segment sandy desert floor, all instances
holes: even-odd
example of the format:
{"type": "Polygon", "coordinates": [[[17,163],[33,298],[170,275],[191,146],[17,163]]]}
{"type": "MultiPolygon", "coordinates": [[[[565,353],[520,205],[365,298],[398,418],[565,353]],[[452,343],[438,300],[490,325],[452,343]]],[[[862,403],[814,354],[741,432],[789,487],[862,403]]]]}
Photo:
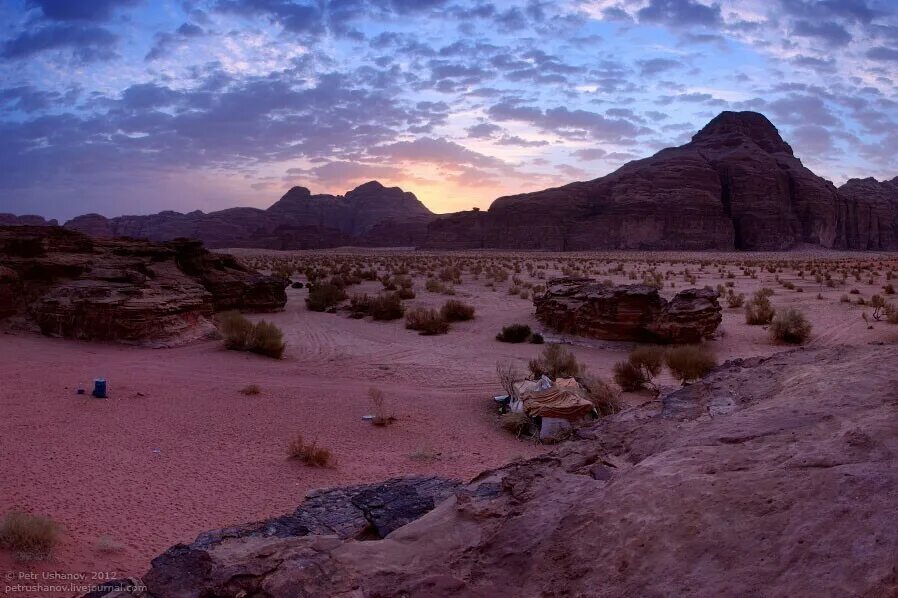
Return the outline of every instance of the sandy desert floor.
{"type": "MultiPolygon", "coordinates": [[[[801,308],[814,326],[810,346],[898,341],[898,326],[872,320],[872,308],[856,302],[881,292],[890,271],[898,270],[896,256],[821,254],[587,254],[578,256],[541,254],[424,254],[377,251],[289,252],[234,251],[249,263],[263,266],[284,260],[302,269],[307,263],[390,259],[431,261],[423,270],[460,262],[463,271],[453,297],[476,307],[476,320],[454,324],[447,335],[421,336],[404,328],[403,321],[377,322],[306,310],[307,289],[288,289],[289,302],[284,312],[250,316],[272,321],[284,330],[287,348],[283,361],[225,350],[217,339],[164,349],[78,342],[19,332],[0,335],[0,455],[0,514],[15,508],[49,516],[64,525],[64,536],[50,561],[20,563],[9,552],[0,552],[0,571],[54,571],[95,575],[141,575],[153,557],[175,542],[192,540],[201,531],[292,511],[309,489],[379,480],[400,474],[429,473],[466,479],[485,469],[549,449],[499,430],[490,397],[500,392],[495,373],[496,360],[513,359],[523,366],[541,350],[537,345],[499,343],[494,337],[504,324],[524,323],[539,331],[531,299],[508,293],[509,286],[538,285],[573,268],[597,278],[633,284],[632,274],[650,268],[665,274],[664,295],[693,286],[729,284],[748,297],[761,286],[774,289],[773,306],[801,308]],[[334,468],[317,469],[286,459],[286,444],[298,433],[333,450],[338,462],[334,468]],[[361,420],[370,410],[366,392],[373,386],[382,390],[398,420],[394,425],[379,429],[361,420]],[[102,400],[76,395],[75,388],[99,376],[109,379],[110,399],[102,400]],[[470,264],[479,261],[509,270],[510,278],[500,282],[469,272],[470,264]],[[815,268],[832,273],[832,287],[809,273],[815,268]],[[240,389],[258,383],[262,393],[245,397],[240,389]]],[[[772,343],[764,327],[746,325],[742,308],[728,308],[724,302],[724,319],[717,337],[709,342],[720,360],[773,353],[789,348],[772,343]]],[[[567,342],[591,373],[610,380],[612,363],[624,359],[632,345],[546,336],[567,342]]],[[[425,290],[426,272],[412,273],[417,296],[405,304],[439,307],[450,297],[425,290]]],[[[379,292],[381,282],[367,281],[348,289],[348,293],[379,292]]],[[[647,399],[636,395],[623,398],[632,405],[647,399]]]]}

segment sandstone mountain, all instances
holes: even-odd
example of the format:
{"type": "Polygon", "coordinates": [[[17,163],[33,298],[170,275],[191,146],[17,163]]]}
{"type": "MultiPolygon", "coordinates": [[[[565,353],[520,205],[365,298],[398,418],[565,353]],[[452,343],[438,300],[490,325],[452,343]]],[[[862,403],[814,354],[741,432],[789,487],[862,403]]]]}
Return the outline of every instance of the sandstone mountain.
{"type": "Polygon", "coordinates": [[[867,250],[898,249],[898,204],[875,200],[862,193],[844,194],[805,167],[766,117],[754,112],[723,112],[697,133],[687,145],[663,150],[649,158],[632,162],[605,177],[538,192],[496,199],[487,212],[468,212],[438,219],[429,228],[426,246],[433,248],[477,248],[486,247],[555,250],[626,249],[661,250],[675,249],[762,250],[785,250],[805,243],[830,248],[867,250]]]}
{"type": "Polygon", "coordinates": [[[206,251],[197,240],[181,240],[160,244],[145,241],[96,239],[78,232],[58,227],[28,226],[0,226],[0,318],[15,316],[27,325],[36,325],[44,334],[89,340],[164,343],[192,338],[213,330],[208,318],[216,311],[232,309],[267,311],[282,309],[286,301],[283,280],[249,271],[230,256],[206,251]]]}
{"type": "Polygon", "coordinates": [[[24,215],[18,216],[8,213],[0,213],[0,226],[5,225],[24,225],[47,226],[57,226],[58,222],[54,219],[48,220],[40,216],[34,215],[24,215]]]}
{"type": "MultiPolygon", "coordinates": [[[[138,596],[197,598],[210,596],[481,597],[508,595],[531,596],[895,596],[898,591],[898,532],[893,513],[898,498],[897,369],[869,366],[898,360],[898,346],[866,346],[801,349],[768,357],[728,361],[703,380],[666,396],[653,413],[626,412],[602,419],[552,453],[485,472],[461,488],[419,479],[314,494],[292,515],[204,534],[193,543],[176,545],[154,560],[138,596]],[[403,522],[418,518],[393,531],[377,522],[403,522]],[[432,489],[451,496],[440,502],[432,489]]],[[[134,597],[111,584],[90,597],[134,597]]]]}
{"type": "Polygon", "coordinates": [[[755,112],[722,112],[683,146],[665,149],[648,158],[629,163],[605,177],[551,189],[497,199],[488,210],[434,216],[413,194],[370,181],[343,196],[313,195],[304,187],[294,187],[269,209],[235,208],[206,214],[165,212],[149,216],[126,216],[110,219],[91,213],[68,221],[65,226],[98,236],[128,236],[162,241],[180,237],[198,238],[211,247],[253,247],[283,249],[325,248],[343,245],[410,246],[433,249],[527,249],[560,251],[606,249],[662,250],[784,250],[808,244],[833,249],[872,250],[898,250],[898,182],[851,181],[839,189],[804,166],[767,117],[755,112]]]}
{"type": "Polygon", "coordinates": [[[234,208],[208,213],[196,211],[185,214],[169,211],[147,216],[124,216],[108,219],[95,213],[79,216],[65,223],[66,227],[99,237],[122,237],[144,238],[154,241],[166,241],[181,237],[202,240],[208,247],[256,247],[274,249],[298,249],[332,247],[347,245],[382,245],[413,246],[422,243],[428,222],[435,216],[412,194],[397,187],[388,188],[373,180],[341,196],[314,195],[305,187],[294,187],[268,209],[234,208]]]}

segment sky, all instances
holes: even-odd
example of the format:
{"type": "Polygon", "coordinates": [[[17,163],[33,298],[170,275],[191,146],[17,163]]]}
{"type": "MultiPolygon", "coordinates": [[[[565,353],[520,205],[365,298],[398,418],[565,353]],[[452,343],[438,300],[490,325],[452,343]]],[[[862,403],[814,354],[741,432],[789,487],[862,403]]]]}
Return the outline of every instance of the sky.
{"type": "Polygon", "coordinates": [[[601,177],[629,161],[684,142],[722,110],[754,110],[766,114],[808,167],[839,185],[852,177],[894,178],[898,171],[898,0],[155,0],[0,0],[0,211],[65,219],[90,211],[108,215],[222,209],[239,205],[267,207],[295,184],[319,193],[341,194],[372,178],[414,192],[431,210],[441,213],[488,206],[496,197],[601,177]]]}

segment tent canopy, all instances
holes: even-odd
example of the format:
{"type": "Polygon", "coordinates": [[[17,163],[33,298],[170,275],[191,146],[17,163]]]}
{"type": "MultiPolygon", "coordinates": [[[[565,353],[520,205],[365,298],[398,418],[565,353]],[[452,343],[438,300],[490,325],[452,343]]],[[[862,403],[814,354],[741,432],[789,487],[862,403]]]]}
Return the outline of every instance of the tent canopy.
{"type": "Polygon", "coordinates": [[[593,404],[583,394],[579,389],[555,385],[549,389],[533,392],[529,392],[523,396],[523,407],[526,414],[531,417],[549,417],[560,418],[572,421],[585,416],[593,410],[593,404]]]}

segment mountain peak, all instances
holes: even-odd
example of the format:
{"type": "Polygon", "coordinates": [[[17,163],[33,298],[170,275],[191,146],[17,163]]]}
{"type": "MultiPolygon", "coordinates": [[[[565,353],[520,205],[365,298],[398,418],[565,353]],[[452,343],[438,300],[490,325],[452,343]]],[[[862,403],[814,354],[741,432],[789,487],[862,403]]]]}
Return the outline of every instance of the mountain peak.
{"type": "Polygon", "coordinates": [[[746,137],[750,139],[762,149],[770,153],[784,152],[792,155],[792,148],[783,140],[775,126],[762,114],[750,111],[735,112],[731,111],[723,111],[692,137],[692,142],[705,142],[736,137],[746,137]]]}

